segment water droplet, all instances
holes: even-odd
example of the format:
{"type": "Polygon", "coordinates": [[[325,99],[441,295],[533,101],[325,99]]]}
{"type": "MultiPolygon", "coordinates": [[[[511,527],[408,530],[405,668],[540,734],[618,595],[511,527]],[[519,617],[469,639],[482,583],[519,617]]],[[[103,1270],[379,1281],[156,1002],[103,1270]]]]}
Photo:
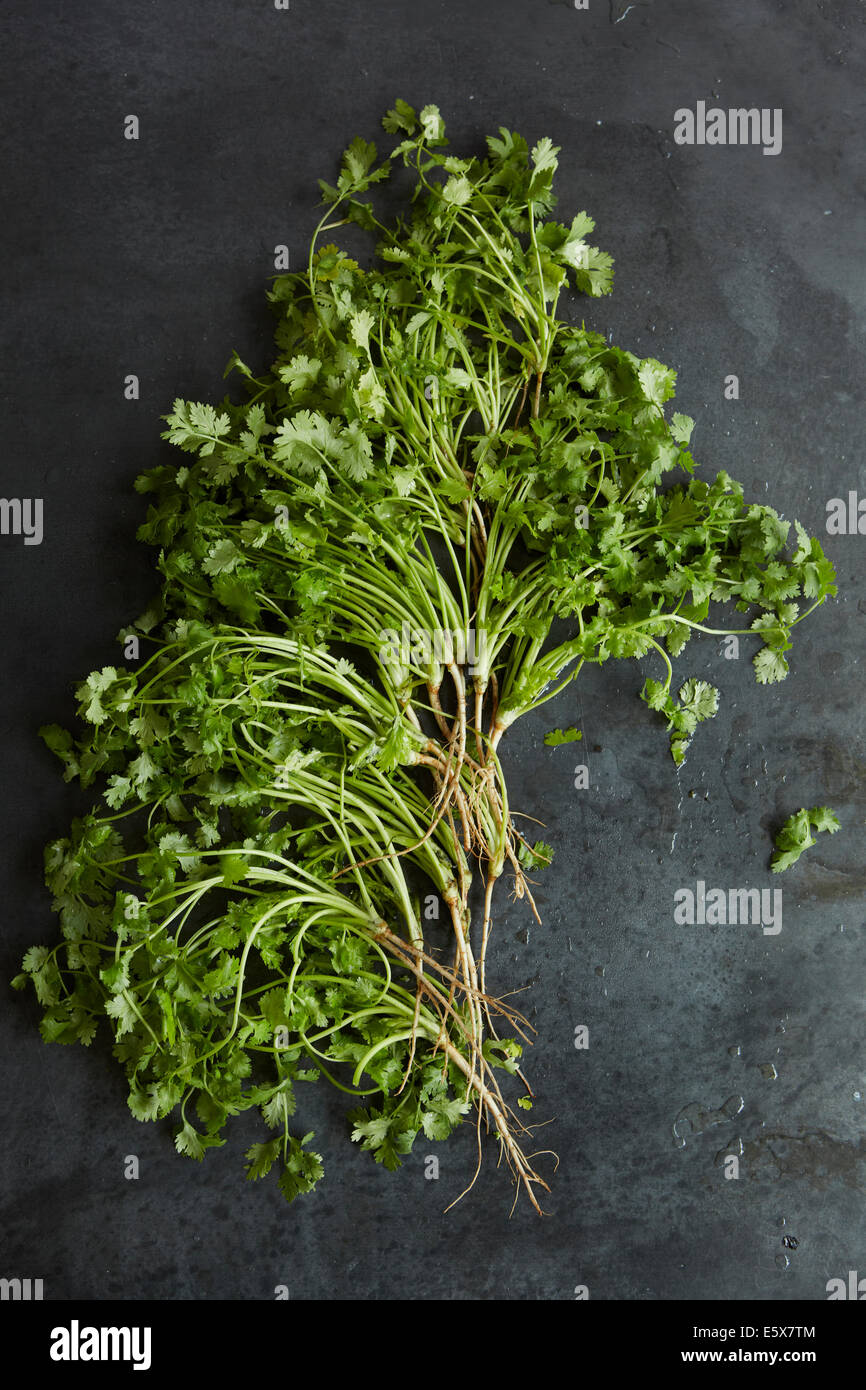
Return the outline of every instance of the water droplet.
{"type": "Polygon", "coordinates": [[[742,1049],[741,1045],[735,1045],[728,1048],[728,1054],[733,1057],[738,1057],[742,1055],[742,1049]]]}
{"type": "Polygon", "coordinates": [[[726,1163],[727,1159],[733,1155],[740,1156],[744,1153],[744,1144],[741,1137],[737,1136],[734,1141],[718,1152],[715,1157],[714,1162],[716,1166],[722,1166],[726,1163]]]}
{"type": "Polygon", "coordinates": [[[782,1239],[782,1243],[785,1248],[793,1251],[797,1249],[799,1245],[799,1239],[790,1235],[785,1235],[782,1239]]]}
{"type": "Polygon", "coordinates": [[[680,1109],[673,1126],[674,1147],[685,1148],[687,1138],[696,1136],[715,1126],[722,1124],[738,1115],[746,1105],[742,1095],[733,1095],[728,1098],[719,1109],[715,1110],[706,1108],[696,1101],[680,1109]]]}
{"type": "Polygon", "coordinates": [[[780,1253],[775,1256],[775,1263],[778,1268],[782,1270],[787,1270],[790,1266],[790,1261],[788,1256],[780,1253]]]}

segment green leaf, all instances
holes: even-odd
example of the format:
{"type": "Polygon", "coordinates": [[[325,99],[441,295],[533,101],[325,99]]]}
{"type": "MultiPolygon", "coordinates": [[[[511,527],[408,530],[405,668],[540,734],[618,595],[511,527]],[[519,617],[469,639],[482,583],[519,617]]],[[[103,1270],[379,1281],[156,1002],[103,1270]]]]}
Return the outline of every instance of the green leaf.
{"type": "Polygon", "coordinates": [[[205,1153],[208,1148],[223,1146],[225,1142],[223,1138],[210,1134],[203,1134],[196,1129],[186,1120],[182,1127],[175,1135],[175,1145],[177,1152],[199,1161],[203,1160],[205,1153]]]}
{"type": "Polygon", "coordinates": [[[826,806],[817,806],[810,809],[801,808],[785,821],[775,839],[776,849],[771,860],[772,871],[778,873],[784,871],[795,863],[806,849],[813,847],[816,842],[811,832],[811,826],[818,832],[826,831],[832,834],[840,829],[840,821],[834,812],[826,806]]]}
{"type": "Polygon", "coordinates": [[[679,690],[678,697],[683,706],[700,722],[712,717],[717,713],[719,700],[719,693],[716,688],[701,680],[690,677],[679,690]]]}
{"type": "Polygon", "coordinates": [[[788,672],[788,663],[783,654],[769,646],[764,646],[753,659],[757,683],[762,684],[776,683],[784,680],[788,672]]]}
{"type": "Polygon", "coordinates": [[[398,98],[393,106],[382,120],[382,124],[385,130],[391,133],[397,133],[401,130],[410,135],[414,134],[417,124],[417,116],[415,110],[406,102],[398,98]]]}
{"type": "Polygon", "coordinates": [[[305,1195],[312,1191],[323,1174],[322,1158],[318,1153],[306,1151],[303,1146],[314,1137],[312,1131],[299,1140],[290,1136],[288,1142],[288,1151],[279,1179],[279,1187],[287,1201],[291,1202],[300,1195],[305,1195]]]}
{"type": "Polygon", "coordinates": [[[127,988],[129,984],[129,971],[128,962],[125,958],[121,958],[99,972],[100,978],[110,993],[115,994],[119,993],[127,988]]]}
{"type": "Polygon", "coordinates": [[[647,678],[641,693],[641,698],[653,709],[659,711],[667,710],[672,704],[670,693],[667,687],[652,678],[647,678]]]}
{"type": "Polygon", "coordinates": [[[829,808],[824,806],[810,808],[809,817],[811,822],[816,831],[821,832],[836,833],[841,827],[841,823],[835,813],[829,808]]]}
{"type": "Polygon", "coordinates": [[[219,863],[223,884],[227,887],[231,887],[243,881],[247,878],[250,866],[246,859],[241,854],[227,854],[220,857],[219,863]]]}
{"type": "Polygon", "coordinates": [[[38,973],[50,958],[50,952],[47,947],[37,946],[33,946],[25,953],[22,964],[24,971],[30,974],[34,974],[38,973]]]}
{"type": "Polygon", "coordinates": [[[474,191],[472,183],[464,176],[452,175],[444,185],[441,196],[444,202],[457,206],[465,205],[471,201],[474,191]]]}
{"type": "Polygon", "coordinates": [[[660,406],[673,396],[676,380],[676,373],[655,359],[648,358],[642,361],[638,373],[638,379],[646,400],[660,406]]]}
{"type": "Polygon", "coordinates": [[[518,854],[519,861],[526,869],[539,869],[547,867],[552,861],[554,852],[552,847],[540,839],[531,847],[525,843],[521,843],[518,854]]]}
{"type": "Polygon", "coordinates": [[[288,385],[292,395],[300,394],[309,390],[315,383],[321,370],[322,364],[318,358],[310,358],[304,354],[299,354],[288,363],[280,365],[278,372],[281,381],[288,385]]]}
{"type": "Polygon", "coordinates": [[[132,793],[132,786],[131,779],[117,774],[113,774],[104,793],[105,800],[109,806],[116,809],[128,799],[132,793]]]}
{"type": "Polygon", "coordinates": [[[216,575],[229,572],[237,566],[242,560],[242,554],[231,540],[225,539],[210,548],[207,558],[202,562],[202,568],[205,573],[211,575],[216,575]]]}
{"type": "Polygon", "coordinates": [[[108,1016],[115,1020],[115,1035],[118,1039],[138,1026],[138,1016],[130,1000],[124,991],[113,995],[105,1004],[105,1011],[108,1016]]]}
{"type": "Polygon", "coordinates": [[[281,1086],[261,1108],[263,1118],[270,1128],[283,1128],[296,1109],[296,1101],[293,1090],[287,1081],[281,1086]]]}
{"type": "Polygon", "coordinates": [[[375,162],[377,151],[374,143],[365,141],[361,136],[355,138],[345,152],[343,158],[343,168],[352,185],[362,183],[375,162]]]}
{"type": "Polygon", "coordinates": [[[203,457],[210,455],[219,441],[229,434],[230,426],[229,416],[224,413],[218,415],[212,405],[176,399],[172,413],[165,417],[170,428],[160,436],[187,452],[198,453],[203,457]]]}
{"type": "Polygon", "coordinates": [[[419,117],[422,135],[426,142],[432,144],[442,143],[446,129],[437,105],[428,104],[421,109],[419,117]]]}
{"type": "Polygon", "coordinates": [[[548,732],[544,737],[545,746],[554,747],[578,741],[582,739],[582,732],[573,727],[570,727],[565,730],[558,729],[548,732]]]}
{"type": "Polygon", "coordinates": [[[249,1180],[258,1180],[266,1176],[270,1171],[274,1163],[278,1160],[282,1146],[282,1138],[278,1137],[264,1143],[255,1143],[246,1152],[245,1156],[247,1160],[246,1175],[249,1180]]]}
{"type": "Polygon", "coordinates": [[[679,412],[675,412],[672,417],[671,426],[671,434],[676,441],[685,446],[689,443],[695,422],[692,418],[679,412]]]}
{"type": "Polygon", "coordinates": [[[387,394],[377,378],[375,368],[371,366],[359,377],[355,391],[355,395],[359,408],[364,416],[379,420],[383,419],[388,399],[387,394]]]}

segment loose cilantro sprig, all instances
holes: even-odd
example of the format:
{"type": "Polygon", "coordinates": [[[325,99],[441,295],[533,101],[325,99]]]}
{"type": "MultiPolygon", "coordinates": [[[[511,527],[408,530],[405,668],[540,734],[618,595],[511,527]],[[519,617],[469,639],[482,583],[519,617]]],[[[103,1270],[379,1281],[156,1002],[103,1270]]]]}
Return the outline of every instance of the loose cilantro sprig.
{"type": "Polygon", "coordinates": [[[774,841],[776,848],[771,860],[772,871],[778,873],[784,871],[796,863],[805,850],[814,846],[816,842],[811,830],[833,834],[841,828],[841,823],[835,813],[828,807],[815,806],[809,809],[802,808],[787,819],[776,836],[774,841]]]}

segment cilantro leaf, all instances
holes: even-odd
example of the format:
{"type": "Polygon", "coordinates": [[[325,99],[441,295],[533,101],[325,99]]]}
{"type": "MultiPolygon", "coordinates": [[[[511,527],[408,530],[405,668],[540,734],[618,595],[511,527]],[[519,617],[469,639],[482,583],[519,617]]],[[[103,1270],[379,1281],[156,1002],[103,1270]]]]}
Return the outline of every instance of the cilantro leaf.
{"type": "Polygon", "coordinates": [[[563,730],[558,729],[548,732],[544,737],[544,742],[546,746],[554,747],[570,743],[581,740],[583,736],[582,732],[573,727],[563,730]]]}
{"type": "Polygon", "coordinates": [[[775,850],[771,859],[772,872],[782,872],[796,863],[805,850],[814,846],[816,842],[811,832],[813,827],[817,832],[836,833],[840,828],[840,820],[829,807],[815,807],[809,809],[801,808],[785,821],[775,838],[775,850]]]}

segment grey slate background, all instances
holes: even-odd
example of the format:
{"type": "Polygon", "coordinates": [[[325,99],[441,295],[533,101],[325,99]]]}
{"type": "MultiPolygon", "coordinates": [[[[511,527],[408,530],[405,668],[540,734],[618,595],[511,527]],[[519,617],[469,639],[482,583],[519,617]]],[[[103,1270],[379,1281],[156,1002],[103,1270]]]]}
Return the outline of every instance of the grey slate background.
{"type": "MultiPolygon", "coordinates": [[[[174,395],[217,400],[231,349],[255,365],[269,362],[271,322],[263,298],[277,242],[299,257],[315,219],[316,186],[356,132],[373,139],[393,97],[440,104],[455,149],[476,148],[501,124],[561,144],[560,213],[588,208],[617,267],[613,297],[573,308],[614,341],[679,369],[677,405],[698,419],[693,448],[707,475],[725,467],[760,499],[823,535],[826,499],[866,488],[862,448],[864,341],[864,6],[861,0],[591,2],[587,12],[540,0],[293,0],[286,13],[264,0],[92,0],[85,6],[5,0],[2,51],[3,495],[44,497],[47,528],[41,548],[1,536],[3,769],[0,972],[7,981],[28,944],[56,939],[40,869],[43,841],[62,833],[80,804],[35,735],[40,723],[71,719],[73,683],[120,654],[113,637],[151,595],[152,553],[133,539],[144,510],[130,483],[165,452],[157,434],[174,395]],[[784,109],[784,150],[677,148],[672,139],[674,110],[698,101],[784,109]],[[141,400],[123,401],[125,373],[141,376],[141,400]],[[122,139],[125,114],[140,116],[139,142],[122,139]],[[740,401],[723,400],[723,377],[740,376],[740,401]]],[[[344,1098],[321,1084],[302,1097],[328,1171],[318,1193],[287,1208],[274,1183],[245,1184],[241,1158],[259,1126],[242,1116],[226,1145],[197,1166],[174,1155],[169,1125],[137,1125],[107,1043],[87,1051],[42,1045],[34,1004],[3,987],[0,1275],[43,1278],[49,1299],[267,1299],[284,1283],[294,1299],[569,1299],[580,1283],[598,1300],[824,1299],[826,1279],[865,1269],[866,1097],[863,642],[866,537],[826,537],[841,595],[799,630],[786,684],[757,689],[747,659],[726,662],[715,639],[689,644],[676,669],[719,684],[723,703],[677,775],[662,730],[635,696],[651,663],[610,665],[513,732],[506,752],[514,805],[545,820],[558,860],[538,887],[544,927],[501,898],[496,987],[520,988],[540,1038],[528,1065],[559,1166],[543,1222],[523,1202],[509,1221],[510,1189],[491,1152],[473,1195],[443,1216],[474,1165],[471,1129],[439,1147],[420,1142],[400,1173],[388,1174],[347,1142],[344,1098]],[[673,892],[701,878],[710,886],[783,887],[784,928],[674,926],[673,892]],[[779,881],[767,872],[772,834],[790,811],[819,802],[834,806],[844,825],[779,881]],[[676,1145],[672,1127],[683,1110],[712,1112],[741,1095],[742,1111],[676,1145]],[[544,747],[544,731],[573,722],[585,730],[581,749],[544,747]],[[726,1182],[715,1159],[742,1139],[741,1179],[726,1182]],[[586,758],[592,788],[574,791],[572,766],[586,758]],[[425,1153],[440,1156],[440,1181],[424,1181],[425,1153]],[[124,1155],[139,1155],[141,1179],[123,1180],[124,1155]],[[589,1051],[572,1046],[578,1023],[590,1027],[589,1051]]]]}

